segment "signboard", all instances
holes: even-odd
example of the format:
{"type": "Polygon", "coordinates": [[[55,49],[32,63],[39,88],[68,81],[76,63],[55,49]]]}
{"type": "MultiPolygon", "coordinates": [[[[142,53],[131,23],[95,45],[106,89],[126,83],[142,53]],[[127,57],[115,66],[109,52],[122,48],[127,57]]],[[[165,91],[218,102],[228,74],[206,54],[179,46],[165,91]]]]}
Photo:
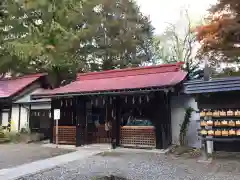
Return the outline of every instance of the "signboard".
{"type": "Polygon", "coordinates": [[[60,118],[60,109],[54,109],[54,120],[56,120],[56,125],[55,123],[56,129],[56,146],[58,149],[58,121],[60,118]]]}
{"type": "Polygon", "coordinates": [[[54,109],[54,120],[59,120],[60,118],[60,109],[54,109]]]}

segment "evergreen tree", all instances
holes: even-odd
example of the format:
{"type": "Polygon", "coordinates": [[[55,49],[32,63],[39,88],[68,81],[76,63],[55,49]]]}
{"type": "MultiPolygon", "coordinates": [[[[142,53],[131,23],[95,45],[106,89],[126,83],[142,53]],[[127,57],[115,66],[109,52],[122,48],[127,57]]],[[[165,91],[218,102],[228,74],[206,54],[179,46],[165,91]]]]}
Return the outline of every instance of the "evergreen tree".
{"type": "Polygon", "coordinates": [[[17,1],[13,0],[5,0],[2,7],[2,11],[6,15],[1,22],[1,31],[6,34],[2,37],[1,47],[6,52],[7,62],[3,65],[0,64],[0,71],[4,71],[4,65],[9,70],[13,73],[23,73],[48,72],[54,76],[58,85],[68,74],[75,75],[76,72],[120,68],[131,66],[138,66],[143,62],[151,59],[151,54],[148,48],[152,38],[152,27],[148,19],[140,13],[139,9],[134,2],[127,0],[115,0],[111,1],[105,0],[93,0],[89,1],[81,0],[21,0],[17,1]]]}

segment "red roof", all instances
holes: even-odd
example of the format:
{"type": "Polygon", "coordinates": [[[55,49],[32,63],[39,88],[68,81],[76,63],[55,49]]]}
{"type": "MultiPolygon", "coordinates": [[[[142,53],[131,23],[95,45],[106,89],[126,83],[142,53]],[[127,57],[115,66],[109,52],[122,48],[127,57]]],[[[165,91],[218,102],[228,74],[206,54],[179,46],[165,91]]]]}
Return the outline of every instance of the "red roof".
{"type": "Polygon", "coordinates": [[[96,92],[111,91],[127,89],[133,89],[161,87],[166,87],[173,86],[181,82],[186,76],[186,72],[183,72],[180,68],[180,62],[175,64],[170,64],[164,65],[135,68],[97,72],[78,74],[77,80],[65,86],[51,90],[46,91],[43,93],[33,95],[36,97],[42,97],[58,95],[67,94],[96,92]]]}
{"type": "Polygon", "coordinates": [[[44,75],[42,74],[34,74],[32,75],[28,75],[19,77],[12,79],[8,78],[0,80],[0,98],[6,98],[16,94],[17,93],[21,91],[21,90],[29,85],[35,81],[42,76],[44,75]]]}

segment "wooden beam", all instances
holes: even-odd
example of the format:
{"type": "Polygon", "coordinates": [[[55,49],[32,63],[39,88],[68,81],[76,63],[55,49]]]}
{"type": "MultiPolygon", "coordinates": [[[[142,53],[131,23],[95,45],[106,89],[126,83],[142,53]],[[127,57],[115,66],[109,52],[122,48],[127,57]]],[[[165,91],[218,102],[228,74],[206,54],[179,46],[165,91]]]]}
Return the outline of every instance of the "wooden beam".
{"type": "Polygon", "coordinates": [[[54,138],[53,140],[54,137],[54,133],[53,135],[54,131],[54,109],[57,102],[57,100],[56,99],[52,99],[51,102],[51,110],[50,125],[50,143],[53,143],[54,142],[54,138]]]}
{"type": "Polygon", "coordinates": [[[103,95],[122,95],[129,94],[142,93],[157,92],[166,90],[170,90],[168,89],[172,87],[168,87],[164,88],[149,88],[133,89],[129,89],[115,90],[103,91],[89,92],[85,92],[67,93],[58,94],[50,95],[52,94],[40,95],[42,94],[36,95],[32,95],[31,98],[32,99],[52,98],[59,98],[68,97],[70,98],[76,96],[89,96],[98,95],[96,96],[103,95]]]}
{"type": "Polygon", "coordinates": [[[8,114],[9,114],[8,119],[8,123],[9,133],[11,130],[11,126],[12,122],[11,117],[12,119],[12,105],[11,103],[10,108],[8,114]]]}
{"type": "Polygon", "coordinates": [[[17,105],[19,106],[19,111],[18,124],[18,132],[20,132],[20,128],[21,118],[21,104],[17,105]]]}
{"type": "Polygon", "coordinates": [[[116,97],[116,146],[119,146],[120,144],[120,136],[121,120],[121,104],[120,97],[116,97]]]}

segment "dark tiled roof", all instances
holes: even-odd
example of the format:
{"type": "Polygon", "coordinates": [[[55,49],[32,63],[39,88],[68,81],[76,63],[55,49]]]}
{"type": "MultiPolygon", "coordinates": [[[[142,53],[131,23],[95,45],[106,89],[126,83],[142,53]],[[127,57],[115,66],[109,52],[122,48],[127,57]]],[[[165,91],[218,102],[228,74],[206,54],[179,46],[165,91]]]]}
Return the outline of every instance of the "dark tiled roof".
{"type": "Polygon", "coordinates": [[[240,89],[240,77],[226,77],[224,78],[216,78],[206,81],[202,80],[198,80],[188,81],[185,83],[184,84],[184,93],[189,94],[194,94],[207,93],[218,92],[235,91],[239,91],[240,89]]]}
{"type": "Polygon", "coordinates": [[[28,75],[20,77],[19,77],[12,79],[4,79],[0,80],[0,98],[7,98],[14,95],[19,92],[26,87],[38,79],[45,74],[34,74],[32,75],[28,75]]]}
{"type": "Polygon", "coordinates": [[[33,98],[40,98],[60,95],[65,94],[75,94],[80,93],[82,94],[92,92],[97,92],[114,91],[126,89],[128,90],[132,89],[151,88],[162,87],[173,86],[177,84],[183,80],[186,76],[186,72],[181,71],[180,67],[180,63],[172,64],[156,66],[145,67],[137,68],[133,68],[118,70],[114,70],[99,72],[87,73],[79,74],[77,80],[65,86],[52,90],[45,91],[44,93],[38,94],[33,95],[33,98]]]}

